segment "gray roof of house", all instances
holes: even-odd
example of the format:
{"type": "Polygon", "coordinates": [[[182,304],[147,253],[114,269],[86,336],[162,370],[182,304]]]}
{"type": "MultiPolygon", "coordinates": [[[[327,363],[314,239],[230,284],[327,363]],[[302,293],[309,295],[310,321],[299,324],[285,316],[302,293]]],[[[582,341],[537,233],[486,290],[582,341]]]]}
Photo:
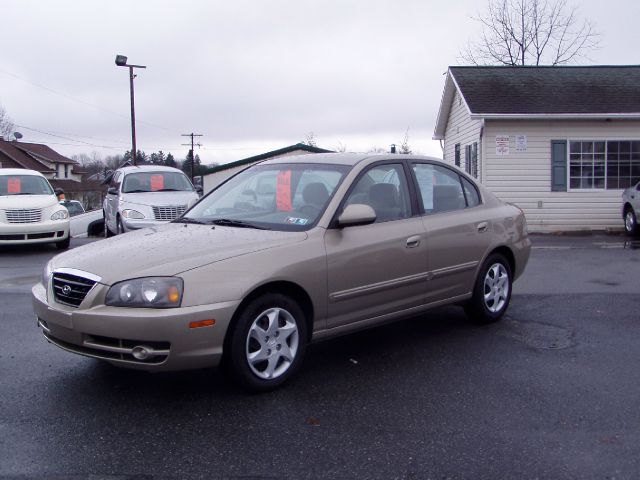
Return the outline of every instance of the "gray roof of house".
{"type": "Polygon", "coordinates": [[[449,69],[472,114],[627,114],[640,113],[640,66],[630,65],[626,66],[545,66],[497,67],[454,66],[449,69]]]}

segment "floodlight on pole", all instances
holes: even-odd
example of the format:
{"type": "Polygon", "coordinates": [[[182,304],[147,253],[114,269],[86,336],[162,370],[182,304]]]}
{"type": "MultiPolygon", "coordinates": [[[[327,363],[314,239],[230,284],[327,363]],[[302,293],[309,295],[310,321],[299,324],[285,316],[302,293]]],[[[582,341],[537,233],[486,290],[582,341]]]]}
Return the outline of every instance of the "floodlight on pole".
{"type": "Polygon", "coordinates": [[[131,113],[132,148],[131,152],[133,163],[133,165],[136,165],[137,148],[136,147],[135,118],[134,81],[135,76],[133,70],[135,68],[145,68],[147,66],[127,64],[127,57],[123,55],[117,55],[115,59],[116,66],[129,67],[130,87],[131,113]]]}

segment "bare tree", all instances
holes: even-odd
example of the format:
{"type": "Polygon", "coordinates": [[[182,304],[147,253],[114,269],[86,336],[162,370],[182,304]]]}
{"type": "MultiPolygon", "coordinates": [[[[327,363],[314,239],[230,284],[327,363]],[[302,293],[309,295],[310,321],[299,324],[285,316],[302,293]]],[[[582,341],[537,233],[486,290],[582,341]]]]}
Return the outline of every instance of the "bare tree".
{"type": "Polygon", "coordinates": [[[405,154],[411,154],[413,153],[410,147],[409,142],[409,127],[407,127],[402,143],[400,147],[400,152],[398,153],[405,154]]]}
{"type": "Polygon", "coordinates": [[[536,65],[561,65],[571,63],[587,56],[588,52],[599,46],[600,37],[591,22],[579,18],[577,7],[568,5],[567,0],[488,0],[486,13],[473,18],[482,24],[481,37],[475,42],[470,42],[460,55],[463,61],[475,65],[502,65],[513,66],[536,65]]]}
{"type": "Polygon", "coordinates": [[[315,136],[313,131],[312,131],[307,134],[304,142],[302,143],[312,147],[317,147],[317,142],[316,144],[315,136]]]}
{"type": "Polygon", "coordinates": [[[338,141],[338,145],[333,149],[337,152],[343,153],[347,151],[347,145],[342,143],[341,141],[338,141]]]}
{"type": "Polygon", "coordinates": [[[7,140],[9,140],[12,132],[14,132],[15,125],[6,113],[6,110],[0,104],[0,138],[7,140]]]}

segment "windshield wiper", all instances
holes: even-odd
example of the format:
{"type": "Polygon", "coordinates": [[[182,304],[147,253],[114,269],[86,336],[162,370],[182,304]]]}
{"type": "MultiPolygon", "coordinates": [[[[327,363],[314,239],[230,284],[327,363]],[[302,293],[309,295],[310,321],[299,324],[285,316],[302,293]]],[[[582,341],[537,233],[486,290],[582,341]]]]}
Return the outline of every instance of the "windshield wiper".
{"type": "Polygon", "coordinates": [[[178,218],[172,221],[171,223],[179,223],[192,224],[196,224],[205,225],[210,224],[210,222],[188,217],[181,217],[183,218],[178,218]]]}
{"type": "Polygon", "coordinates": [[[226,218],[221,218],[217,219],[213,219],[208,222],[215,225],[235,227],[242,228],[250,228],[264,230],[270,230],[269,228],[265,227],[258,226],[254,224],[239,220],[230,219],[226,218]]]}
{"type": "Polygon", "coordinates": [[[136,190],[131,190],[123,192],[124,193],[149,193],[149,190],[135,189],[136,190]]]}
{"type": "Polygon", "coordinates": [[[156,190],[155,191],[165,192],[168,191],[186,191],[184,190],[177,189],[171,188],[165,188],[156,190]]]}

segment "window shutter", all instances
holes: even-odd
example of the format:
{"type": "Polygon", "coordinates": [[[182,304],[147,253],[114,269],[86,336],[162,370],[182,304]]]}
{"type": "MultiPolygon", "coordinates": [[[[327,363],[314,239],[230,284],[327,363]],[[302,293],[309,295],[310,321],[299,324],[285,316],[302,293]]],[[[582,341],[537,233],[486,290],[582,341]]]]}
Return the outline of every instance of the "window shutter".
{"type": "Polygon", "coordinates": [[[551,140],[551,191],[567,191],[567,140],[551,140]]]}

